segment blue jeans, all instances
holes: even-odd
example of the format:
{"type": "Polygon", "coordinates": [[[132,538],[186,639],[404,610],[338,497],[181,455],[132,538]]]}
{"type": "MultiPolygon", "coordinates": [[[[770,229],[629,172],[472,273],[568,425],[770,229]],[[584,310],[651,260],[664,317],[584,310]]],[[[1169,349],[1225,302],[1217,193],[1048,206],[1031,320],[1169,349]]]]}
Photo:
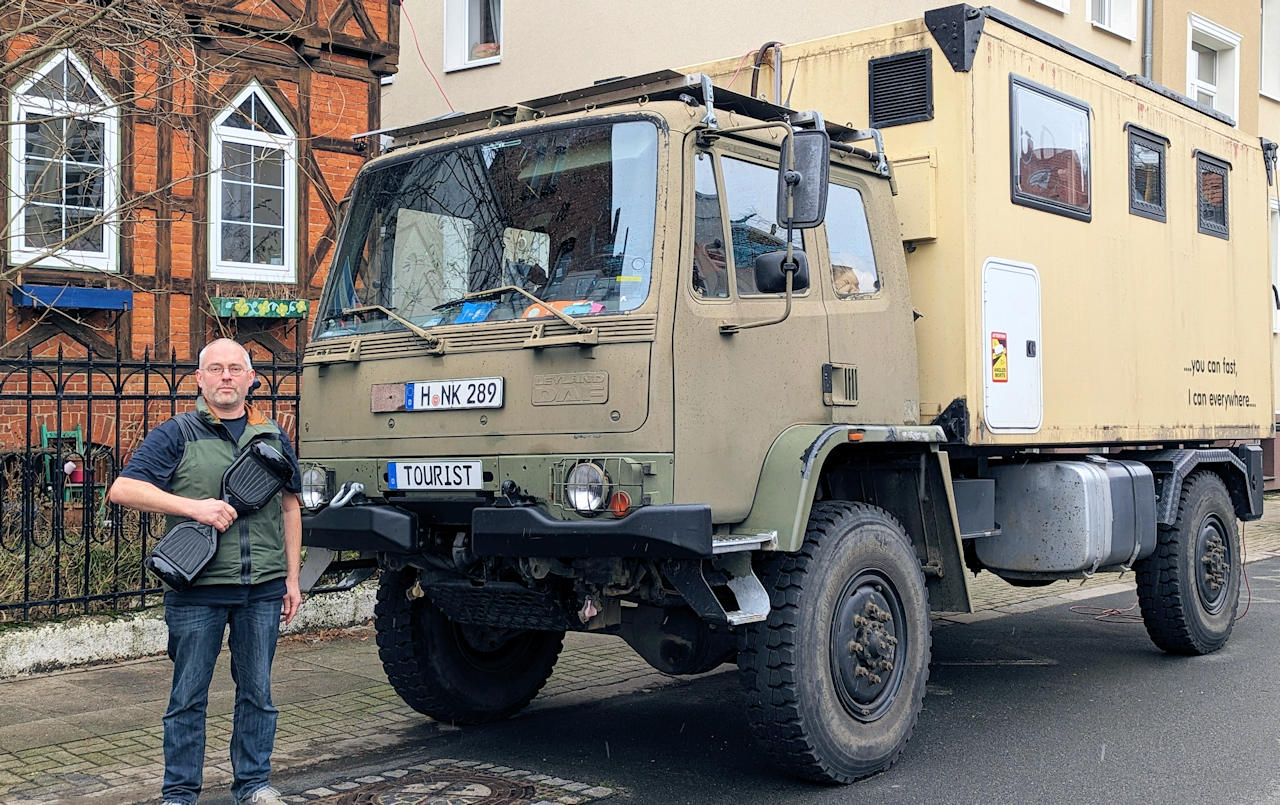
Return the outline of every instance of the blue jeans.
{"type": "Polygon", "coordinates": [[[274,599],[231,606],[166,606],[165,617],[169,632],[168,655],[175,665],[168,708],[163,719],[165,768],[162,799],[193,804],[201,790],[206,738],[206,714],[209,686],[226,627],[230,625],[229,647],[236,692],[230,752],[234,777],[231,793],[236,803],[267,785],[278,712],[271,701],[270,675],[278,634],[282,600],[274,599]]]}

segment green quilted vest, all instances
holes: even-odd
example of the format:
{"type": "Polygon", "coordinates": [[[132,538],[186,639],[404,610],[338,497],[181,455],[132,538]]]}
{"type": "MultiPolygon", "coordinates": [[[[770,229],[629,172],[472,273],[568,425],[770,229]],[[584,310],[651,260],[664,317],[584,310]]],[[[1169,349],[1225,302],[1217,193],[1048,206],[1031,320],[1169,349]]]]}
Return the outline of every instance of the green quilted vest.
{"type": "MultiPolygon", "coordinates": [[[[247,425],[238,443],[233,441],[230,432],[208,408],[203,398],[198,398],[195,412],[180,415],[188,418],[189,428],[183,456],[171,480],[171,491],[180,496],[197,499],[221,497],[221,476],[238,454],[256,438],[264,439],[283,452],[281,434],[275,423],[247,404],[247,425]]],[[[285,576],[286,570],[283,536],[282,495],[278,495],[258,512],[239,516],[228,530],[219,534],[216,554],[194,584],[198,586],[217,584],[254,584],[285,576]]],[[[166,519],[166,530],[187,519],[170,515],[166,519]]]]}

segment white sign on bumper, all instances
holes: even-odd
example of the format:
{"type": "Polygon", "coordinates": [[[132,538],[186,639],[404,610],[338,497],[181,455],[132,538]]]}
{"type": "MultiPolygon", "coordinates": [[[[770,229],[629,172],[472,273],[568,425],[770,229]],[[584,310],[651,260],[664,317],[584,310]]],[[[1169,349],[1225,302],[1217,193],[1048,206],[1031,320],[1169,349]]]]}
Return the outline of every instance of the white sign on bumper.
{"type": "Polygon", "coordinates": [[[478,460],[459,461],[399,462],[387,462],[387,475],[389,488],[393,490],[479,490],[483,488],[482,462],[478,460]]]}

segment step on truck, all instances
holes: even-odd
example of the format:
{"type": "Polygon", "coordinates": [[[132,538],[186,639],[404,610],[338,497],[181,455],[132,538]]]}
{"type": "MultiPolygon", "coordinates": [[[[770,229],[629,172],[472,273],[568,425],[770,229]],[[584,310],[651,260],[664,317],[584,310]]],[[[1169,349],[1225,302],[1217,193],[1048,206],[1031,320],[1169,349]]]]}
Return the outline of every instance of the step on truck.
{"type": "Polygon", "coordinates": [[[375,616],[379,654],[391,685],[410,706],[439,721],[478,725],[515,714],[545,685],[568,630],[617,634],[658,671],[691,675],[736,662],[749,722],[764,755],[803,778],[846,783],[888,768],[904,750],[921,709],[929,667],[931,612],[970,612],[969,575],[984,571],[1021,586],[1132,568],[1149,638],[1163,651],[1192,656],[1219,650],[1232,632],[1242,575],[1239,522],[1261,516],[1261,439],[1272,435],[1267,186],[1274,149],[1220,115],[995,11],[954,5],[893,25],[788,47],[779,60],[794,79],[790,106],[726,89],[737,60],[642,76],[399,129],[356,178],[304,361],[300,429],[309,578],[336,551],[354,551],[381,570],[375,616]]]}

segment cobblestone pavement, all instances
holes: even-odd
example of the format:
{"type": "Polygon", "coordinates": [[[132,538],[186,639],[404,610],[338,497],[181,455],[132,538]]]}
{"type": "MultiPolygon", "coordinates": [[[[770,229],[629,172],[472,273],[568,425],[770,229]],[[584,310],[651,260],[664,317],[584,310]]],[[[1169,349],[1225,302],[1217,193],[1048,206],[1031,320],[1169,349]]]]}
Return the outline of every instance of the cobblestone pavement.
{"type": "MultiPolygon", "coordinates": [[[[153,801],[162,775],[160,720],[168,693],[170,664],[160,657],[33,676],[0,684],[0,801],[20,805],[31,802],[126,803],[153,801]]],[[[454,729],[428,720],[403,704],[386,682],[378,660],[371,627],[364,626],[323,634],[291,637],[281,642],[275,668],[275,699],[280,712],[274,764],[276,770],[293,769],[421,739],[454,729]]],[[[679,683],[647,666],[621,639],[570,633],[555,672],[532,709],[679,683]]],[[[937,614],[938,625],[971,622],[1046,607],[1071,605],[1098,595],[1133,590],[1133,575],[1099,574],[1087,581],[1064,581],[1037,588],[1017,588],[985,572],[971,581],[976,612],[937,614]]],[[[412,768],[387,770],[375,780],[340,781],[339,787],[292,794],[294,802],[378,801],[346,798],[345,789],[396,783],[423,793],[448,794],[466,783],[450,776],[466,765],[460,761],[437,761],[412,768]]],[[[228,752],[233,693],[224,651],[211,693],[205,789],[230,783],[228,752]]],[[[492,767],[469,770],[516,781],[528,797],[502,801],[582,803],[609,796],[609,791],[520,770],[492,767]]],[[[1280,554],[1280,496],[1268,498],[1268,516],[1243,528],[1247,562],[1280,554]]]]}

